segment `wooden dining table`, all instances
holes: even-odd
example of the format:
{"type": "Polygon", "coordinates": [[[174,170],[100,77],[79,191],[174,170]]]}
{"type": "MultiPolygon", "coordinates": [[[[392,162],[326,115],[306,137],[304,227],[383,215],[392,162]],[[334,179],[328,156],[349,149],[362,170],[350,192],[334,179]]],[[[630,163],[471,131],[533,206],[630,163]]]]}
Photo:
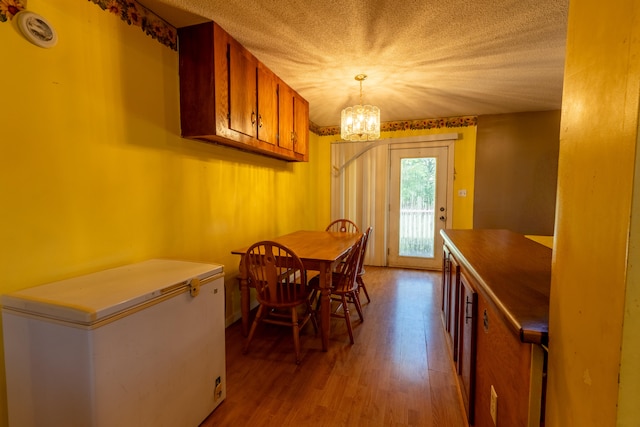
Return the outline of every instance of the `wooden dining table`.
{"type": "MultiPolygon", "coordinates": [[[[289,234],[270,239],[291,249],[303,262],[305,269],[319,272],[319,282],[321,295],[320,314],[322,349],[327,352],[329,344],[331,308],[330,303],[332,272],[336,266],[350,251],[362,236],[362,233],[354,233],[300,230],[289,234]]],[[[242,329],[245,336],[248,334],[249,326],[250,300],[250,285],[247,280],[248,276],[244,264],[243,257],[250,245],[230,252],[241,256],[239,271],[239,283],[241,298],[242,329]]]]}

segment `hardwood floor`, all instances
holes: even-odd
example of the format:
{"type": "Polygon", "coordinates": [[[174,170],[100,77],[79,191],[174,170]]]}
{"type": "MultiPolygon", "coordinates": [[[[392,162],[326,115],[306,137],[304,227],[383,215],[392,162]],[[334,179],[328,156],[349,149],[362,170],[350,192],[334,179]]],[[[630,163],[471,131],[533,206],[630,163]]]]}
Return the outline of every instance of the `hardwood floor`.
{"type": "Polygon", "coordinates": [[[354,309],[352,313],[355,343],[351,346],[343,319],[332,319],[329,352],[322,352],[320,339],[309,322],[301,335],[302,359],[300,365],[295,365],[295,356],[290,328],[266,325],[259,328],[247,354],[242,354],[243,338],[239,321],[226,330],[227,398],[203,423],[201,427],[226,426],[423,426],[461,427],[465,425],[464,410],[445,340],[440,314],[440,273],[367,266],[364,278],[372,302],[363,304],[364,322],[360,322],[354,309]]]}

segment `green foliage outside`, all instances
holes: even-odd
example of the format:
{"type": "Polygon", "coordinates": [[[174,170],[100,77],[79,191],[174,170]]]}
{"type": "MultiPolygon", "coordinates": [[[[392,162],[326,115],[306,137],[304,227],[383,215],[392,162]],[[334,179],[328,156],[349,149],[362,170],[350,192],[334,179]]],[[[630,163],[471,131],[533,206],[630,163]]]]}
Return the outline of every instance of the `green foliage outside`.
{"type": "Polygon", "coordinates": [[[423,209],[427,207],[433,207],[434,203],[435,195],[436,158],[407,158],[402,160],[401,167],[401,204],[402,208],[417,209],[423,209]]]}

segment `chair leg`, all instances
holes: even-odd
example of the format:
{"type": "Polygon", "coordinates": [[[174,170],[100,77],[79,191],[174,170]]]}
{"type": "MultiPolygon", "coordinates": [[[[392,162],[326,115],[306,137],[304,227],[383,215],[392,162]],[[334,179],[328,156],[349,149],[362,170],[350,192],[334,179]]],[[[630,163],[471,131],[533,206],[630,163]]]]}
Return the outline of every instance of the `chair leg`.
{"type": "Polygon", "coordinates": [[[311,305],[313,306],[313,305],[316,300],[317,289],[313,289],[311,292],[308,300],[311,305]]]}
{"type": "Polygon", "coordinates": [[[356,308],[358,314],[361,321],[362,323],[364,320],[361,304],[357,290],[353,292],[352,297],[353,303],[356,308]]]}
{"type": "Polygon", "coordinates": [[[371,301],[367,290],[361,275],[356,276],[356,280],[358,284],[358,290],[362,289],[364,291],[368,304],[371,301]]]}
{"type": "Polygon", "coordinates": [[[315,297],[317,297],[316,303],[316,307],[315,309],[316,313],[319,313],[320,311],[321,302],[322,298],[321,292],[315,290],[312,292],[316,293],[315,297]]]}
{"type": "Polygon", "coordinates": [[[353,332],[350,317],[350,313],[348,307],[347,299],[346,294],[342,294],[342,299],[343,311],[350,339],[351,344],[354,344],[353,332]]]}
{"type": "Polygon", "coordinates": [[[299,328],[297,309],[294,306],[291,310],[292,325],[294,346],[296,355],[296,364],[300,364],[300,349],[299,328]]]}
{"type": "Polygon", "coordinates": [[[307,301],[307,305],[306,309],[309,316],[310,315],[312,323],[314,327],[315,334],[317,335],[319,328],[318,322],[317,320],[316,313],[313,309],[310,301],[307,301]]]}
{"type": "Polygon", "coordinates": [[[255,319],[254,320],[250,329],[250,331],[244,346],[243,352],[245,355],[248,351],[249,347],[249,345],[253,337],[258,324],[259,323],[261,322],[263,314],[264,308],[261,304],[258,308],[255,319]]]}

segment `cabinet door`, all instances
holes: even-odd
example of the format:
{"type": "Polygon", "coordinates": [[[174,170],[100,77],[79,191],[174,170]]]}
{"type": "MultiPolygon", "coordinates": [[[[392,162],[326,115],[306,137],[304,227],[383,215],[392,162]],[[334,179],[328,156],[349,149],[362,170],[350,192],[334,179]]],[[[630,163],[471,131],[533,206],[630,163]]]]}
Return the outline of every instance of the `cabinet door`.
{"type": "Polygon", "coordinates": [[[308,160],[308,143],[309,121],[309,109],[308,102],[292,89],[285,83],[281,81],[279,87],[279,146],[286,149],[301,155],[304,161],[308,160]]]}
{"type": "Polygon", "coordinates": [[[295,92],[293,93],[294,107],[294,128],[293,126],[294,141],[293,148],[296,153],[303,155],[306,161],[308,158],[308,148],[309,126],[309,105],[307,101],[295,92]]]}
{"type": "Polygon", "coordinates": [[[460,274],[460,282],[459,303],[460,311],[459,316],[458,355],[457,366],[460,377],[461,389],[469,424],[473,424],[474,420],[475,384],[475,374],[477,330],[476,328],[477,318],[477,307],[478,305],[477,294],[470,285],[468,280],[464,274],[460,274]]]}
{"type": "Polygon", "coordinates": [[[261,63],[258,63],[257,72],[258,101],[257,120],[257,136],[259,140],[273,145],[277,145],[278,115],[278,83],[275,75],[261,63]]]}
{"type": "Polygon", "coordinates": [[[450,275],[451,263],[450,258],[451,256],[447,248],[444,246],[443,253],[442,284],[441,294],[442,302],[441,301],[442,318],[444,327],[448,334],[449,329],[449,325],[450,315],[449,316],[450,301],[451,273],[450,275]]]}
{"type": "Polygon", "coordinates": [[[459,282],[460,270],[459,265],[453,256],[446,247],[444,247],[443,258],[443,267],[442,310],[443,323],[447,334],[446,337],[452,356],[454,363],[458,358],[458,350],[459,308],[460,304],[458,298],[459,290],[460,286],[459,282]]]}
{"type": "Polygon", "coordinates": [[[459,349],[457,344],[458,340],[460,324],[459,318],[460,306],[460,299],[459,295],[461,286],[460,281],[460,269],[459,265],[454,257],[450,255],[450,279],[449,296],[450,306],[448,311],[449,317],[449,330],[448,330],[452,345],[453,360],[457,362],[459,349]]]}
{"type": "Polygon", "coordinates": [[[238,43],[234,40],[230,38],[228,46],[229,69],[228,73],[229,79],[229,128],[249,136],[256,137],[257,109],[257,96],[256,92],[257,84],[257,59],[238,43]]]}
{"type": "Polygon", "coordinates": [[[281,81],[279,85],[279,136],[278,145],[283,148],[293,151],[294,141],[294,101],[293,90],[287,85],[281,81]]]}

